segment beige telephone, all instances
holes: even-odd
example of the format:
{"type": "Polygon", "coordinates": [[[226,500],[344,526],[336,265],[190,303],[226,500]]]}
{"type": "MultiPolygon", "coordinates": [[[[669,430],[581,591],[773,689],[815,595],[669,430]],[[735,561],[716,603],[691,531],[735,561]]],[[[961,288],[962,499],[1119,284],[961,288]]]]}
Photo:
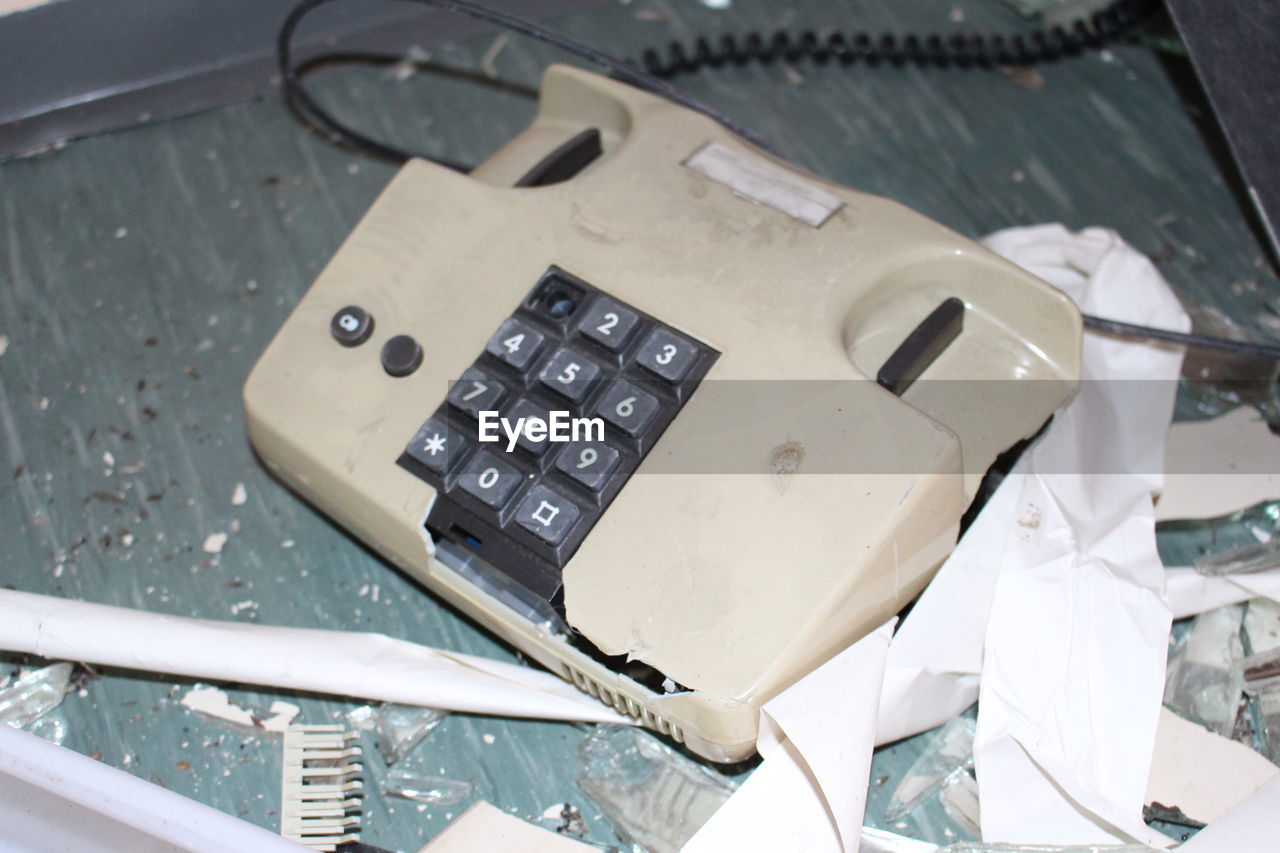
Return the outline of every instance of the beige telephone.
{"type": "Polygon", "coordinates": [[[761,704],[884,621],[920,591],[954,544],[959,520],[994,457],[1038,428],[1074,390],[1079,368],[1081,317],[1064,295],[957,234],[892,202],[830,184],[752,147],[702,115],[592,73],[557,65],[547,71],[536,121],[468,177],[420,160],[405,165],[322,273],[257,364],[244,389],[250,437],[266,463],[284,481],[429,588],[592,696],[715,761],[735,761],[753,753],[761,704]]]}

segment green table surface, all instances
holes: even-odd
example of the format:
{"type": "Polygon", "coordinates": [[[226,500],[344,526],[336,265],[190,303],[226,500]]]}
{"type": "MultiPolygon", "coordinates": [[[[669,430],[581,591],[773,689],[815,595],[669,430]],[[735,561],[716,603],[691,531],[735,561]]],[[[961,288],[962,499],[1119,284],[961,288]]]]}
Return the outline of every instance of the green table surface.
{"type": "MultiPolygon", "coordinates": [[[[275,96],[71,143],[53,152],[0,163],[0,375],[0,581],[5,587],[167,613],[275,625],[376,631],[430,645],[511,661],[513,651],[391,568],[267,476],[246,441],[239,391],[258,354],[395,169],[330,144],[300,126],[275,96]],[[223,531],[230,537],[218,556],[202,552],[205,537],[223,531]],[[236,484],[245,485],[247,503],[232,505],[236,484]]],[[[1280,288],[1236,196],[1212,131],[1192,117],[1204,109],[1180,65],[1136,45],[1045,67],[1030,78],[980,71],[759,66],[702,73],[679,81],[682,89],[748,124],[795,161],[838,182],[896,199],[967,235],[1047,221],[1112,227],[1153,258],[1197,318],[1230,318],[1252,339],[1276,342],[1280,320],[1263,306],[1280,288]]],[[[262,826],[276,829],[281,746],[193,718],[178,703],[189,679],[108,670],[68,697],[58,712],[69,726],[64,745],[262,826]]],[[[487,38],[432,50],[431,64],[470,73],[421,72],[399,80],[380,68],[346,68],[314,82],[324,102],[374,134],[419,151],[476,162],[522,128],[535,110],[530,93],[554,51],[521,39],[487,38]],[[486,53],[500,82],[485,78],[486,53]]],[[[724,12],[693,2],[638,1],[597,6],[554,22],[561,30],[625,56],[672,37],[788,26],[896,31],[1015,28],[1025,25],[996,0],[779,3],[737,0],[724,12]]],[[[454,714],[404,763],[424,771],[476,782],[477,795],[526,818],[566,800],[582,807],[593,840],[613,838],[574,784],[572,772],[581,730],[575,726],[454,714]]],[[[368,736],[363,840],[390,849],[415,850],[460,811],[383,798],[374,789],[385,771],[368,736]]],[[[868,823],[877,824],[888,796],[924,741],[918,737],[879,751],[873,764],[868,823]]],[[[332,721],[363,702],[232,688],[232,698],[262,708],[281,695],[303,706],[300,722],[332,721]]],[[[938,842],[963,835],[932,805],[897,828],[938,842]]]]}

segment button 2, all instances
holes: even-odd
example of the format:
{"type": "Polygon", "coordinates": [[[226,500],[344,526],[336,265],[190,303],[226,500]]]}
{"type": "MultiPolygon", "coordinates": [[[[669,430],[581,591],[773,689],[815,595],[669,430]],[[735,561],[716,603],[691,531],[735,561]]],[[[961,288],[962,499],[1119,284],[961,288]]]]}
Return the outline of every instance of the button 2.
{"type": "Polygon", "coordinates": [[[488,452],[479,452],[461,473],[458,484],[463,490],[477,498],[495,511],[505,505],[518,488],[523,478],[522,472],[488,452]]]}
{"type": "Polygon", "coordinates": [[[652,331],[641,347],[636,356],[637,363],[653,373],[671,382],[677,382],[685,376],[693,365],[698,355],[698,348],[691,342],[663,328],[657,328],[652,331]]]}
{"type": "Polygon", "coordinates": [[[551,545],[557,545],[566,538],[580,515],[580,510],[573,502],[543,485],[539,484],[532,489],[520,504],[515,519],[519,525],[551,545]]]}
{"type": "Polygon", "coordinates": [[[486,348],[487,352],[521,372],[525,371],[541,348],[545,338],[543,334],[517,319],[508,318],[490,340],[486,348]]]}
{"type": "Polygon", "coordinates": [[[333,337],[342,345],[348,347],[353,347],[363,343],[370,337],[374,327],[373,317],[361,307],[352,305],[339,310],[331,320],[330,330],[333,337]]]}
{"type": "Polygon", "coordinates": [[[544,367],[539,377],[540,382],[577,404],[585,398],[601,371],[597,365],[582,355],[566,347],[562,347],[552,357],[544,367]]]}
{"type": "Polygon", "coordinates": [[[583,317],[579,324],[580,333],[615,352],[622,349],[638,322],[638,314],[605,297],[599,297],[583,317]]]}

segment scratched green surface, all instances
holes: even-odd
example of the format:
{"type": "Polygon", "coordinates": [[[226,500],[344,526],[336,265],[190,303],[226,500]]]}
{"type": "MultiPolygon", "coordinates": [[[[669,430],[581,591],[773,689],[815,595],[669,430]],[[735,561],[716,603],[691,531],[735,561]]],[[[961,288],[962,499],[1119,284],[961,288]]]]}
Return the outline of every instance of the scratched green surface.
{"type": "MultiPolygon", "coordinates": [[[[283,489],[256,463],[245,438],[238,394],[256,356],[394,170],[330,145],[299,127],[274,96],[160,124],[79,141],[44,156],[0,163],[0,333],[9,341],[0,361],[0,583],[13,588],[169,613],[270,624],[381,631],[410,640],[505,659],[513,652],[396,573],[283,489]],[[220,555],[204,553],[201,543],[217,532],[229,535],[220,555]],[[238,482],[246,488],[247,503],[231,504],[238,482]]],[[[1233,318],[1243,334],[1262,341],[1280,339],[1280,319],[1263,307],[1280,289],[1212,151],[1163,63],[1143,48],[1127,47],[1046,68],[1027,86],[996,73],[777,67],[725,70],[683,79],[681,87],[754,127],[797,162],[837,181],[897,199],[968,235],[1045,221],[1111,226],[1157,260],[1173,286],[1204,316],[1233,318]]],[[[91,680],[58,711],[69,727],[67,746],[263,826],[277,826],[279,745],[195,720],[176,703],[190,682],[138,673],[111,672],[91,680]]],[[[674,36],[785,25],[890,30],[1017,27],[1017,18],[993,0],[776,3],[738,0],[724,13],[693,2],[638,1],[587,10],[556,22],[564,30],[623,55],[674,36]]],[[[394,80],[385,70],[346,69],[316,83],[324,99],[377,135],[428,152],[476,162],[521,128],[533,113],[532,100],[518,91],[428,72],[394,80]]],[[[571,781],[579,730],[573,726],[454,715],[407,762],[428,772],[476,781],[478,795],[527,818],[565,800],[582,806],[594,840],[612,838],[571,781]]],[[[532,87],[552,51],[520,41],[485,40],[432,50],[431,62],[483,76],[485,63],[505,82],[532,87]]],[[[364,808],[364,841],[391,849],[415,850],[459,811],[370,796],[364,808]]],[[[922,742],[915,738],[876,755],[867,821],[876,824],[890,793],[922,742]]],[[[898,828],[941,842],[959,831],[932,806],[898,828]]],[[[294,696],[307,723],[333,719],[361,703],[294,696]]],[[[232,690],[233,698],[262,707],[278,693],[232,690]]],[[[384,773],[366,736],[371,788],[384,773]]]]}

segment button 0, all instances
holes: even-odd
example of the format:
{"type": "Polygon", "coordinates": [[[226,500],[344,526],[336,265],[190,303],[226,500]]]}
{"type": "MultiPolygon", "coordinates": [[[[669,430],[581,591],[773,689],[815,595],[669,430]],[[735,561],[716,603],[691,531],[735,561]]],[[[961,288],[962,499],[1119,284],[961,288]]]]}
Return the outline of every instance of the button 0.
{"type": "Polygon", "coordinates": [[[488,452],[480,452],[470,462],[459,477],[458,484],[463,490],[477,498],[495,511],[505,505],[519,487],[524,477],[521,471],[488,452]]]}
{"type": "Polygon", "coordinates": [[[473,367],[465,371],[457,382],[453,384],[446,397],[453,406],[477,418],[480,411],[496,411],[499,404],[506,395],[506,388],[490,375],[479,369],[473,367]]]}
{"type": "Polygon", "coordinates": [[[442,475],[456,464],[466,452],[466,441],[439,418],[431,418],[423,424],[406,448],[407,454],[435,473],[442,475]]]}
{"type": "Polygon", "coordinates": [[[580,441],[567,445],[556,461],[556,468],[592,491],[600,491],[608,481],[610,475],[617,468],[620,456],[617,450],[602,442],[580,441]]]}
{"type": "Polygon", "coordinates": [[[657,328],[652,331],[641,347],[636,356],[636,362],[649,371],[671,382],[677,382],[687,374],[697,358],[699,351],[698,347],[688,340],[664,328],[657,328]]]}
{"type": "Polygon", "coordinates": [[[348,347],[353,347],[363,343],[370,337],[374,327],[373,317],[361,307],[352,305],[339,310],[332,318],[330,328],[332,336],[342,345],[348,347]]]}
{"type": "Polygon", "coordinates": [[[522,372],[526,370],[542,346],[545,339],[544,335],[526,324],[514,318],[508,318],[487,343],[486,351],[492,355],[522,372]]]}
{"type": "Polygon", "coordinates": [[[580,516],[580,510],[571,500],[540,484],[532,489],[520,504],[514,519],[519,525],[551,545],[557,545],[565,539],[580,516]]]}
{"type": "Polygon", "coordinates": [[[398,335],[389,339],[384,345],[381,351],[381,363],[386,373],[394,377],[403,377],[412,373],[422,364],[423,354],[421,346],[410,335],[398,335]]]}
{"type": "Polygon", "coordinates": [[[631,436],[638,436],[652,420],[660,406],[656,398],[628,382],[619,380],[613,383],[601,397],[596,407],[596,412],[609,422],[631,436]]]}
{"type": "Polygon", "coordinates": [[[561,347],[545,365],[539,377],[541,383],[575,403],[581,402],[587,395],[602,371],[597,365],[584,356],[567,347],[561,347]]]}
{"type": "Polygon", "coordinates": [[[638,314],[605,297],[598,297],[578,325],[580,333],[589,338],[614,351],[618,351],[623,348],[638,322],[638,314]]]}

